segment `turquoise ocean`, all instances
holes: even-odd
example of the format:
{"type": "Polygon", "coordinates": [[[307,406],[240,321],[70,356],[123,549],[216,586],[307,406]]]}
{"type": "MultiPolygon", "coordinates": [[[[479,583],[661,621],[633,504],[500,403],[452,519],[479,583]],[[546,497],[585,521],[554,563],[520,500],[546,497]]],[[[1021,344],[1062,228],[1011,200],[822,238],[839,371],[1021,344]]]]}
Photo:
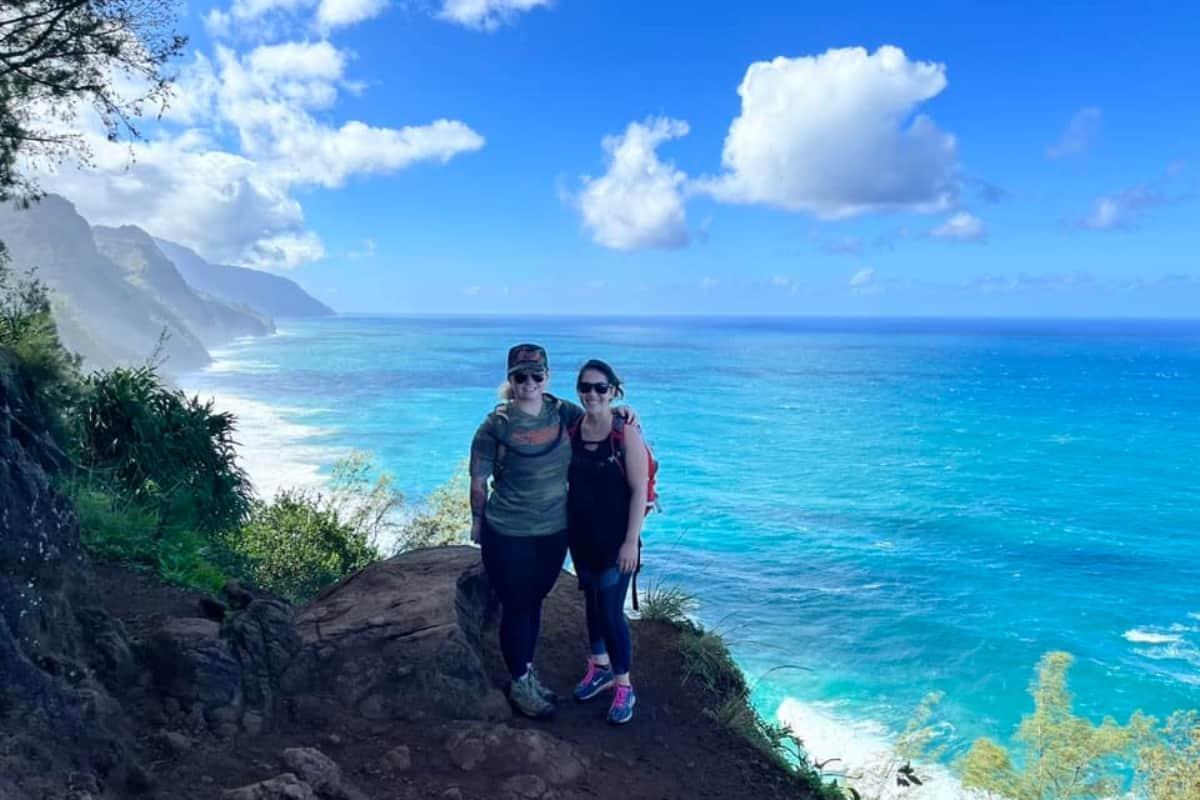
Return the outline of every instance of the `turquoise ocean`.
{"type": "MultiPolygon", "coordinates": [[[[239,413],[246,465],[261,490],[318,483],[334,459],[353,450],[369,451],[414,503],[448,479],[466,456],[474,429],[495,401],[508,345],[530,339],[548,347],[552,370],[550,391],[573,399],[577,365],[593,356],[615,365],[661,462],[662,512],[647,521],[644,580],[674,583],[701,598],[696,617],[723,633],[756,688],[755,701],[767,716],[791,723],[817,756],[866,765],[897,734],[927,691],[946,693],[936,717],[955,755],[980,734],[1006,740],[1031,704],[1027,689],[1039,657],[1052,649],[1075,654],[1071,683],[1078,709],[1094,717],[1200,707],[1200,322],[670,318],[439,318],[344,316],[280,323],[278,336],[244,340],[218,352],[212,368],[182,377],[181,384],[239,413]]],[[[944,784],[928,796],[955,796],[944,784]]]]}

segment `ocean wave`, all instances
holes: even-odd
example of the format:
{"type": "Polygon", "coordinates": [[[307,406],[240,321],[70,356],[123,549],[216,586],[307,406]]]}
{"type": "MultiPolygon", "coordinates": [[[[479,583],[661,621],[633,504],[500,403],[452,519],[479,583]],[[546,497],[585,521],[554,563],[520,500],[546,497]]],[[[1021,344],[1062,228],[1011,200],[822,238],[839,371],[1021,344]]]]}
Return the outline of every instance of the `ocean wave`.
{"type": "Polygon", "coordinates": [[[800,738],[813,763],[832,761],[824,767],[830,777],[837,776],[840,782],[853,786],[865,796],[884,800],[961,800],[981,796],[965,787],[943,764],[915,764],[916,771],[924,782],[923,786],[906,788],[896,786],[894,770],[906,760],[897,756],[895,738],[884,725],[874,720],[850,719],[840,714],[834,703],[805,703],[790,697],[781,702],[775,718],[800,738]]]}
{"type": "Polygon", "coordinates": [[[215,394],[200,392],[201,396],[211,396],[216,410],[234,413],[237,423],[238,461],[248,475],[257,494],[264,499],[270,499],[281,489],[321,489],[327,482],[327,477],[321,473],[321,468],[349,454],[349,448],[330,445],[326,440],[336,431],[294,421],[295,416],[305,416],[306,410],[277,406],[226,393],[215,394]]]}
{"type": "Polygon", "coordinates": [[[278,369],[278,365],[270,362],[240,359],[232,357],[222,357],[214,352],[214,359],[203,371],[207,373],[221,374],[244,373],[265,373],[274,371],[278,369]]]}
{"type": "Polygon", "coordinates": [[[1182,641],[1182,636],[1175,634],[1166,634],[1134,628],[1124,632],[1122,636],[1124,639],[1132,643],[1147,644],[1161,644],[1176,643],[1182,641]]]}

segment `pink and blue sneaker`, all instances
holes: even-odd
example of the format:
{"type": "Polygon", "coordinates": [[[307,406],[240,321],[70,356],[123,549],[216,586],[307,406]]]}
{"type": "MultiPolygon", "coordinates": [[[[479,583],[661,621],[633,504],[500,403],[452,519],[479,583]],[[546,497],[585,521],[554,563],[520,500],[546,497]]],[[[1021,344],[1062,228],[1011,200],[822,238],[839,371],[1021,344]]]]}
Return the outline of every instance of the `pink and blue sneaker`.
{"type": "Polygon", "coordinates": [[[614,675],[610,667],[597,665],[594,661],[589,661],[587,672],[573,690],[574,697],[579,701],[585,701],[593,698],[610,687],[614,684],[614,675]]]}
{"type": "Polygon", "coordinates": [[[610,724],[619,725],[627,723],[632,720],[636,698],[632,685],[616,685],[612,702],[608,712],[607,719],[610,724]]]}

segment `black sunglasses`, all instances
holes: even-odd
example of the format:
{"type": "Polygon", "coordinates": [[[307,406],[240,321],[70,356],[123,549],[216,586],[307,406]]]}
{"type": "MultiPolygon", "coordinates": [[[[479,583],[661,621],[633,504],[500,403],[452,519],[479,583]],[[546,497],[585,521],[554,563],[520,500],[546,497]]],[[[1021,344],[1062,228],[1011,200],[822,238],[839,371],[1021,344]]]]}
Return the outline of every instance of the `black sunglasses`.
{"type": "Polygon", "coordinates": [[[545,373],[539,372],[519,372],[512,375],[513,379],[517,384],[522,385],[531,379],[536,383],[540,384],[544,381],[546,377],[545,373]]]}
{"type": "Polygon", "coordinates": [[[597,382],[593,383],[582,381],[577,382],[577,389],[580,394],[585,394],[592,391],[600,395],[606,395],[612,386],[608,382],[597,382]]]}

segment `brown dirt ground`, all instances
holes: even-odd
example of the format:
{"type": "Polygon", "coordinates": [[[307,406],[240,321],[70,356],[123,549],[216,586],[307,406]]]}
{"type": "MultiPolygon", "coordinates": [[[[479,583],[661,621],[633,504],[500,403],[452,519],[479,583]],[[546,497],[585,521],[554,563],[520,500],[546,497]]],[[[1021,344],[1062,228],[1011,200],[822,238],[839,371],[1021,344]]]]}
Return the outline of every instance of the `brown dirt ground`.
{"type": "MultiPolygon", "coordinates": [[[[540,722],[514,718],[513,725],[539,728],[574,745],[591,763],[583,781],[558,793],[559,798],[643,798],[656,800],[704,798],[807,798],[811,796],[748,743],[705,716],[695,689],[681,685],[681,666],[675,643],[679,634],[672,626],[639,621],[634,624],[634,681],[638,694],[637,715],[632,723],[618,728],[605,724],[606,697],[584,704],[564,699],[554,720],[540,722]]],[[[340,764],[347,777],[374,800],[441,797],[451,787],[457,787],[465,800],[495,797],[498,779],[483,772],[462,772],[447,758],[439,721],[389,722],[368,726],[348,715],[318,730],[282,721],[276,730],[226,741],[209,735],[196,737],[196,746],[188,756],[175,758],[156,750],[153,743],[164,722],[160,711],[131,697],[126,701],[148,753],[159,754],[144,764],[155,776],[155,800],[203,800],[220,797],[222,791],[275,776],[284,770],[278,758],[285,747],[310,746],[319,748],[340,764]],[[413,768],[399,777],[388,776],[377,768],[384,754],[399,744],[410,747],[413,768]]],[[[169,616],[199,616],[196,592],[162,584],[150,576],[108,564],[96,564],[97,585],[110,612],[121,619],[132,639],[144,637],[169,616]]],[[[582,602],[573,577],[564,573],[546,605],[536,663],[545,682],[564,696],[585,667],[586,641],[582,602]]],[[[507,682],[493,626],[485,635],[488,663],[498,687],[507,682]]]]}

